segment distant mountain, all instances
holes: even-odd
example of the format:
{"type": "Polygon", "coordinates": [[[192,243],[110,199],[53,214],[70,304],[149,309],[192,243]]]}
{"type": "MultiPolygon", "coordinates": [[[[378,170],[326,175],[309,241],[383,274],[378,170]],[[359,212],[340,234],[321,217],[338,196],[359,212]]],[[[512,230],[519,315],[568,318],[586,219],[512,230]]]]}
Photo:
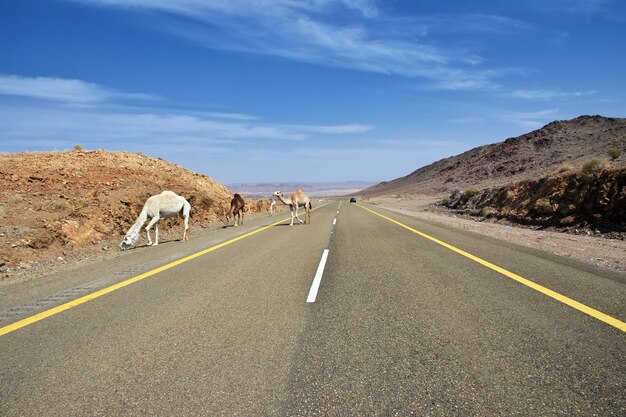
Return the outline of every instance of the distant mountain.
{"type": "Polygon", "coordinates": [[[316,196],[336,196],[354,193],[376,184],[375,182],[355,181],[347,181],[343,182],[294,183],[290,182],[278,183],[242,183],[228,184],[228,188],[233,192],[252,197],[266,197],[272,195],[275,191],[279,190],[286,194],[300,188],[308,194],[316,196]]]}
{"type": "Polygon", "coordinates": [[[581,116],[571,120],[553,122],[535,131],[494,144],[477,147],[459,155],[440,160],[417,170],[406,176],[372,186],[354,194],[365,196],[416,194],[425,194],[432,195],[451,192],[456,189],[464,190],[469,187],[486,188],[534,178],[555,173],[564,162],[577,167],[593,157],[608,159],[606,151],[610,147],[616,147],[626,154],[626,118],[610,118],[599,116],[581,116]]]}

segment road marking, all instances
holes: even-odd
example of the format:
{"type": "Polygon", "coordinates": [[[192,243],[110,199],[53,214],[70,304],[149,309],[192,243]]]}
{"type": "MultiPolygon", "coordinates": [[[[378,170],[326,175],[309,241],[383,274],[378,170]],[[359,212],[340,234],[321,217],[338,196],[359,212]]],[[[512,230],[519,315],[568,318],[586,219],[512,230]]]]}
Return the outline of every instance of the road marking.
{"type": "Polygon", "coordinates": [[[317,293],[320,285],[324,270],[328,255],[329,251],[328,249],[324,249],[323,253],[310,289],[307,299],[307,303],[312,303],[316,301],[317,293]]]}
{"type": "Polygon", "coordinates": [[[620,320],[594,309],[561,294],[540,285],[532,281],[498,266],[471,254],[424,233],[403,224],[397,221],[358,204],[361,208],[400,226],[431,241],[447,248],[503,275],[571,307],[577,310],[595,318],[620,330],[626,333],[626,323],[620,320]]]}
{"type": "MultiPolygon", "coordinates": [[[[268,229],[290,220],[292,218],[289,217],[229,240],[162,266],[100,290],[60,305],[51,309],[44,311],[11,324],[0,328],[0,336],[7,334],[42,320],[110,293],[152,276],[211,252],[268,229]]],[[[324,207],[327,203],[314,209],[318,209],[324,207]]]]}
{"type": "Polygon", "coordinates": [[[338,219],[334,218],[333,223],[333,225],[336,225],[336,220],[338,219]]]}

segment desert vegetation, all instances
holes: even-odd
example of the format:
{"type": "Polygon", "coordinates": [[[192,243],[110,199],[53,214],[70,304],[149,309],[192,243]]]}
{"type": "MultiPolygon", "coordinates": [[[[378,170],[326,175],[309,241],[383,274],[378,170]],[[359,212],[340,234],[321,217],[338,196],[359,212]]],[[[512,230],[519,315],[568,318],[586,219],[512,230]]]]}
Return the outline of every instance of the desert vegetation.
{"type": "Polygon", "coordinates": [[[615,161],[621,157],[622,153],[622,151],[617,148],[613,147],[609,147],[607,150],[607,155],[612,159],[610,160],[615,161]]]}
{"type": "Polygon", "coordinates": [[[602,170],[606,167],[606,161],[603,160],[599,158],[593,158],[588,161],[584,163],[582,167],[582,171],[584,174],[591,175],[595,174],[602,170]]]}

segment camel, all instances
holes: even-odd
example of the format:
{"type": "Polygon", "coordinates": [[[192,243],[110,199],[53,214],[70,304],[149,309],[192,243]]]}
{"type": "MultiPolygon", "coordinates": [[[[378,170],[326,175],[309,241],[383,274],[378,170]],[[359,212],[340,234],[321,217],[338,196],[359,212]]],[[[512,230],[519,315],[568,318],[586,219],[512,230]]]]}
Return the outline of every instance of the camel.
{"type": "Polygon", "coordinates": [[[227,222],[229,222],[231,217],[234,219],[234,227],[237,227],[239,223],[243,225],[243,218],[245,205],[245,201],[240,195],[236,193],[232,199],[230,205],[230,209],[226,216],[227,222]]]}
{"type": "Polygon", "coordinates": [[[274,194],[282,203],[289,206],[291,211],[291,222],[290,226],[292,226],[294,222],[294,217],[302,224],[303,222],[299,219],[298,214],[298,207],[305,207],[305,220],[304,224],[311,223],[310,214],[312,207],[309,197],[300,189],[298,189],[290,195],[289,199],[285,198],[282,192],[276,191],[274,194]]]}
{"type": "Polygon", "coordinates": [[[148,245],[153,246],[158,245],[158,226],[157,222],[162,218],[181,216],[184,220],[184,229],[182,241],[188,240],[188,224],[190,215],[191,207],[188,201],[183,197],[171,191],[166,190],[159,194],[148,198],[141,212],[135,222],[129,229],[119,247],[121,251],[133,245],[137,241],[141,228],[148,218],[152,218],[146,227],[148,241],[148,245]],[[153,244],[150,234],[150,229],[155,226],[155,241],[153,244]]]}

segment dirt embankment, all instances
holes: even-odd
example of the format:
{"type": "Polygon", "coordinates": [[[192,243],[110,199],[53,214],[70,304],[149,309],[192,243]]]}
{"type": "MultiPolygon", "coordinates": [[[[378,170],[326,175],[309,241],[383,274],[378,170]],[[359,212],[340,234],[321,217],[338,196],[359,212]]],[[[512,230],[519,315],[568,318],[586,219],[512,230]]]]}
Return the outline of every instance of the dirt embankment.
{"type": "Polygon", "coordinates": [[[609,169],[602,169],[595,172],[568,172],[535,180],[523,181],[495,188],[454,193],[451,197],[442,203],[447,207],[452,208],[460,212],[482,217],[492,217],[509,220],[524,225],[533,225],[568,232],[601,234],[605,237],[625,240],[626,236],[626,165],[609,169]]]}
{"type": "MultiPolygon", "coordinates": [[[[61,261],[81,254],[106,250],[117,250],[117,245],[140,212],[146,199],[167,189],[185,197],[192,206],[190,226],[192,234],[194,228],[214,227],[224,221],[232,195],[226,187],[207,176],[192,172],[167,161],[139,154],[99,151],[0,154],[0,273],[12,268],[28,268],[52,261],[61,261]]],[[[179,219],[163,220],[160,229],[162,239],[177,239],[183,228],[179,219]]],[[[248,213],[267,212],[270,200],[247,200],[248,213]]]]}

